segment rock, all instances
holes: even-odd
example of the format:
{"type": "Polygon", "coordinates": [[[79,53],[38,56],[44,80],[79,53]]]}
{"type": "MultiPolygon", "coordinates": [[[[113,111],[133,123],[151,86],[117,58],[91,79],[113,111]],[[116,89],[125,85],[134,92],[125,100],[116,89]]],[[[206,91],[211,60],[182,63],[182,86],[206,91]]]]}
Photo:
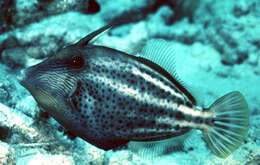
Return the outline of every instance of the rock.
{"type": "Polygon", "coordinates": [[[26,57],[26,52],[21,48],[11,48],[13,49],[8,49],[3,51],[2,54],[2,59],[3,63],[10,67],[11,68],[21,67],[25,67],[26,61],[27,61],[26,59],[27,55],[26,57]]]}
{"type": "Polygon", "coordinates": [[[37,22],[46,17],[63,13],[70,11],[73,9],[75,11],[81,11],[85,13],[94,13],[98,12],[100,8],[98,3],[94,0],[38,0],[33,0],[29,1],[19,0],[3,0],[0,4],[2,11],[1,9],[0,15],[1,13],[0,24],[3,25],[0,29],[0,34],[9,30],[15,29],[15,28],[24,26],[34,22],[37,22]]]}
{"type": "MultiPolygon", "coordinates": [[[[32,157],[27,163],[26,161],[26,164],[31,165],[36,165],[34,164],[41,165],[55,165],[59,164],[66,165],[76,165],[76,164],[73,159],[74,158],[64,155],[56,155],[44,154],[38,153],[32,157]]],[[[23,164],[22,161],[20,161],[16,164],[18,165],[23,164]]]]}
{"type": "Polygon", "coordinates": [[[146,164],[144,160],[142,160],[132,153],[128,151],[118,151],[114,153],[109,157],[109,159],[107,163],[109,165],[144,165],[146,164]]]}
{"type": "MultiPolygon", "coordinates": [[[[13,133],[18,134],[23,138],[28,139],[26,140],[32,141],[36,138],[39,137],[38,131],[32,126],[33,122],[32,118],[30,118],[22,113],[20,111],[20,113],[0,103],[0,117],[1,115],[0,122],[0,126],[8,128],[8,129],[10,132],[8,133],[15,134],[13,133]]],[[[16,138],[15,140],[17,140],[16,138]]]]}
{"type": "Polygon", "coordinates": [[[255,28],[259,23],[255,8],[259,7],[260,5],[258,2],[253,2],[247,3],[243,0],[236,1],[236,3],[213,1],[215,0],[208,0],[202,2],[198,10],[196,10],[194,15],[197,19],[194,20],[195,23],[199,23],[204,24],[205,29],[204,30],[205,34],[204,42],[212,43],[222,56],[222,60],[221,60],[224,65],[229,65],[240,64],[247,60],[249,55],[253,53],[258,53],[258,49],[254,49],[258,42],[253,38],[259,36],[255,28]],[[206,13],[209,11],[212,16],[208,15],[201,17],[202,13],[206,13]],[[251,43],[247,41],[252,41],[251,43]],[[211,4],[214,3],[214,5],[211,4]]]}
{"type": "Polygon", "coordinates": [[[11,147],[6,143],[0,141],[0,164],[3,165],[15,165],[16,163],[15,157],[14,155],[14,151],[12,147],[11,147]]]}

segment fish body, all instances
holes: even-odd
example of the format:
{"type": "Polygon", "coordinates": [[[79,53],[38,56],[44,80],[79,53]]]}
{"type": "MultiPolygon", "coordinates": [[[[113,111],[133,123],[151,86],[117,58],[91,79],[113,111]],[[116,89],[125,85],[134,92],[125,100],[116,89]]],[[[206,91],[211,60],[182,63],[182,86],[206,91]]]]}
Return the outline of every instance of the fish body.
{"type": "Polygon", "coordinates": [[[75,44],[67,47],[45,61],[39,64],[26,69],[20,79],[20,83],[29,90],[39,104],[52,116],[67,129],[75,135],[102,149],[107,150],[112,149],[125,144],[131,141],[139,141],[146,142],[162,140],[180,136],[187,133],[192,129],[201,129],[204,133],[204,138],[211,150],[217,155],[221,157],[225,157],[232,153],[240,144],[246,135],[248,128],[248,111],[247,104],[242,95],[238,92],[233,92],[224,96],[216,101],[212,106],[206,109],[198,106],[193,96],[166,70],[154,62],[152,58],[148,59],[142,56],[133,56],[117,50],[102,46],[97,46],[90,43],[96,36],[110,27],[106,26],[90,34],[75,44]]]}

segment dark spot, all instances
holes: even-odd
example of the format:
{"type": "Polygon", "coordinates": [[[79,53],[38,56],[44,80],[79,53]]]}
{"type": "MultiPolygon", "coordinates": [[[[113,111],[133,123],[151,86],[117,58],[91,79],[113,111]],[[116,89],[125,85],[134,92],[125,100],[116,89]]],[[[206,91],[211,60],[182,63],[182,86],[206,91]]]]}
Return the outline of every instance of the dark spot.
{"type": "Polygon", "coordinates": [[[179,130],[180,128],[181,127],[177,124],[175,127],[175,130],[179,130]]]}
{"type": "Polygon", "coordinates": [[[76,107],[78,103],[76,99],[74,97],[72,100],[73,105],[76,107]]]}
{"type": "Polygon", "coordinates": [[[175,117],[179,119],[184,120],[185,118],[184,114],[181,112],[179,111],[175,113],[175,117]]]}
{"type": "Polygon", "coordinates": [[[145,109],[141,108],[140,107],[139,112],[143,112],[144,110],[145,109]]]}
{"type": "Polygon", "coordinates": [[[188,106],[188,107],[192,108],[192,106],[193,106],[191,102],[187,101],[189,102],[186,102],[186,106],[188,106]]]}
{"type": "Polygon", "coordinates": [[[40,112],[40,117],[42,118],[49,119],[50,117],[50,115],[46,112],[40,112]]]}
{"type": "Polygon", "coordinates": [[[67,135],[70,140],[74,140],[77,136],[70,132],[71,131],[66,131],[65,134],[67,135]]]}
{"type": "Polygon", "coordinates": [[[78,101],[79,102],[83,101],[82,100],[82,95],[80,93],[78,101]]]}
{"type": "Polygon", "coordinates": [[[159,112],[161,114],[163,114],[163,109],[160,109],[159,112]]]}
{"type": "Polygon", "coordinates": [[[177,103],[180,104],[184,104],[184,101],[181,99],[177,99],[177,103]]]}
{"type": "Polygon", "coordinates": [[[156,133],[152,132],[151,131],[150,136],[154,136],[155,134],[156,133]]]}
{"type": "Polygon", "coordinates": [[[139,127],[143,127],[145,125],[143,123],[139,123],[138,126],[139,127]]]}
{"type": "Polygon", "coordinates": [[[131,122],[129,122],[125,125],[130,128],[131,127],[133,126],[133,123],[131,122]]]}
{"type": "Polygon", "coordinates": [[[170,127],[166,124],[162,124],[162,127],[165,129],[170,127]]]}
{"type": "Polygon", "coordinates": [[[0,140],[4,140],[4,141],[10,138],[11,136],[11,131],[8,127],[4,126],[1,126],[0,129],[0,140]]]}
{"type": "Polygon", "coordinates": [[[135,81],[133,80],[130,81],[131,84],[135,84],[135,81]]]}
{"type": "Polygon", "coordinates": [[[65,129],[61,126],[59,128],[58,126],[58,131],[61,132],[65,129]]]}

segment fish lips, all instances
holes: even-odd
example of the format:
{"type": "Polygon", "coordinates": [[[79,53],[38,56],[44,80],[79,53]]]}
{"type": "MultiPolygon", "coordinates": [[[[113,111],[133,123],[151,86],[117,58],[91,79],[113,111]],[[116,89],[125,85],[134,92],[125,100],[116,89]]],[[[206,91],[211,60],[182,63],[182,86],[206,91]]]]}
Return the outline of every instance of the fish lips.
{"type": "Polygon", "coordinates": [[[20,71],[20,73],[17,77],[18,82],[25,88],[30,91],[30,89],[33,85],[34,87],[34,80],[33,82],[34,76],[34,75],[29,73],[31,72],[30,70],[32,69],[28,68],[26,69],[24,69],[20,71]]]}
{"type": "Polygon", "coordinates": [[[43,107],[47,109],[51,109],[56,108],[57,104],[57,100],[47,91],[41,88],[40,82],[37,81],[35,77],[38,75],[33,72],[32,68],[26,68],[28,69],[21,70],[20,74],[17,77],[18,80],[21,85],[28,90],[38,103],[43,107]]]}

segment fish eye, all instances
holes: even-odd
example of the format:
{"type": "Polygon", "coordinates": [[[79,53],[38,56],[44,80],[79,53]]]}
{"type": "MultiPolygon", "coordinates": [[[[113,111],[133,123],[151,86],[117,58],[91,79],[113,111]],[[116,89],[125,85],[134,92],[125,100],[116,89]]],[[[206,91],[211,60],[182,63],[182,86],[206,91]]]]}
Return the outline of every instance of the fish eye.
{"type": "Polygon", "coordinates": [[[73,56],[70,61],[70,64],[72,67],[79,68],[83,67],[84,63],[84,59],[80,56],[73,56]]]}

